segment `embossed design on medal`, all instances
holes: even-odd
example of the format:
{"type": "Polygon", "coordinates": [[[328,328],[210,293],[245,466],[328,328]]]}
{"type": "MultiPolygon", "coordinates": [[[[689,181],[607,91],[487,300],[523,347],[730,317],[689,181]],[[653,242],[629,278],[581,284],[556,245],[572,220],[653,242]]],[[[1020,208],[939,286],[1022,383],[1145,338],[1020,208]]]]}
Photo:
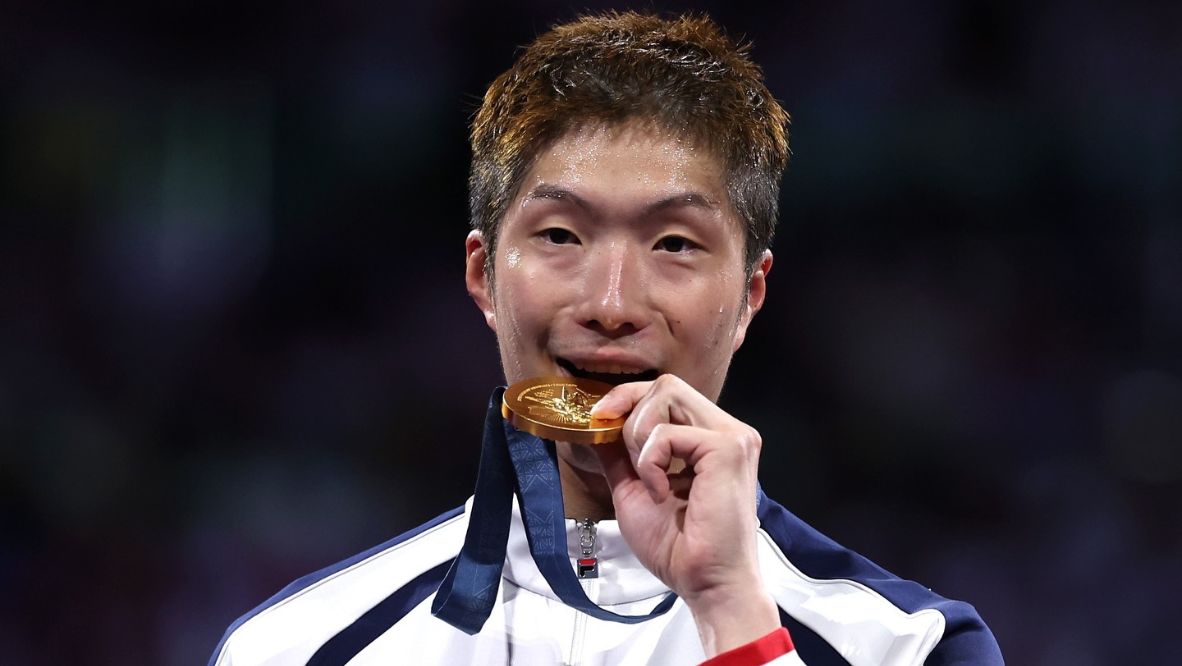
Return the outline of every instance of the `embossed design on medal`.
{"type": "Polygon", "coordinates": [[[592,418],[590,412],[595,403],[613,387],[609,384],[580,378],[558,377],[541,377],[518,382],[508,388],[503,397],[502,414],[514,427],[543,438],[579,444],[598,444],[616,441],[620,438],[624,418],[605,420],[592,418]]]}
{"type": "Polygon", "coordinates": [[[593,395],[575,386],[562,385],[540,387],[532,393],[522,393],[522,399],[541,404],[528,407],[529,414],[537,416],[550,416],[566,424],[587,426],[591,420],[590,409],[602,395],[593,395]]]}

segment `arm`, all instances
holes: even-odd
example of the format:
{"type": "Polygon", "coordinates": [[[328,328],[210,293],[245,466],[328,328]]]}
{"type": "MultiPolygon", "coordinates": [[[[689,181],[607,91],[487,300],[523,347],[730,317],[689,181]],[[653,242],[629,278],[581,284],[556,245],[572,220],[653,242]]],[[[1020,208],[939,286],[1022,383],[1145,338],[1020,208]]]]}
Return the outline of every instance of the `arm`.
{"type": "Polygon", "coordinates": [[[622,445],[596,446],[623,535],[644,565],[684,600],[694,617],[706,656],[715,657],[780,631],[778,609],[762,583],[756,549],[756,478],[761,441],[758,432],[731,416],[676,376],[666,375],[653,382],[621,384],[602,398],[592,412],[596,418],[616,418],[627,414],[622,445]]]}

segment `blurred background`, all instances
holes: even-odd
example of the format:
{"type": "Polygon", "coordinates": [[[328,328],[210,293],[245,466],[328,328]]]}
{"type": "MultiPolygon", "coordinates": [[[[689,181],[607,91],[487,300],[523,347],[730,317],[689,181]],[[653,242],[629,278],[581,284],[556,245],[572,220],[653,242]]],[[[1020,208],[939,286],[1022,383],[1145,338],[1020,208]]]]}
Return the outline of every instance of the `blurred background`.
{"type": "MultiPolygon", "coordinates": [[[[486,86],[539,31],[603,2],[266,3],[191,2],[114,5],[14,0],[0,8],[0,650],[7,664],[204,664],[227,624],[293,579],[378,543],[464,501],[473,487],[484,404],[500,377],[494,338],[466,296],[462,279],[468,120],[486,86]]],[[[769,299],[734,367],[722,404],[764,433],[763,487],[806,521],[899,574],[976,605],[1015,665],[1172,662],[1182,586],[1182,4],[1175,2],[726,2],[640,5],[706,9],[733,34],[751,38],[772,90],[793,114],[793,160],[785,180],[769,299]]]]}

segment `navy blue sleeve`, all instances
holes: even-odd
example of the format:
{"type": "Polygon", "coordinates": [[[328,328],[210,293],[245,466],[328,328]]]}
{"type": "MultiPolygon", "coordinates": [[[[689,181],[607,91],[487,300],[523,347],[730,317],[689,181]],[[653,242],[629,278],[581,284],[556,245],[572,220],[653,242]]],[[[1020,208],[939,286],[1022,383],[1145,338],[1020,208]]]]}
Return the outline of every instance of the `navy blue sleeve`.
{"type": "MultiPolygon", "coordinates": [[[[924,663],[935,666],[962,664],[986,665],[1005,664],[997,640],[971,604],[942,597],[916,582],[900,578],[855,552],[836,543],[766,496],[760,491],[758,514],[761,526],[802,573],[816,579],[843,579],[856,581],[875,591],[904,612],[913,613],[923,609],[935,609],[945,617],[946,629],[940,641],[924,663]]],[[[836,663],[826,651],[827,646],[817,637],[819,663],[836,663]]],[[[809,663],[803,647],[807,647],[812,637],[801,627],[801,656],[809,663]]]]}
{"type": "Polygon", "coordinates": [[[994,636],[972,606],[963,602],[951,602],[964,608],[951,616],[945,615],[948,622],[944,636],[924,663],[930,666],[975,665],[1003,665],[1004,661],[998,644],[994,636]]]}

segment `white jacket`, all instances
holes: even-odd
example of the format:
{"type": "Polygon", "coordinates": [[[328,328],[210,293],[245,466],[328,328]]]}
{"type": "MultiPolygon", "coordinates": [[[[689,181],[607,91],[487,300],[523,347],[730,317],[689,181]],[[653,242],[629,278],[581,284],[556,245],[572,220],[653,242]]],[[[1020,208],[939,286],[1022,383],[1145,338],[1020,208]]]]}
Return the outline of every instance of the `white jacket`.
{"type": "MultiPolygon", "coordinates": [[[[636,625],[597,620],[564,605],[553,593],[532,560],[516,503],[497,603],[480,633],[469,635],[430,615],[435,591],[466,537],[469,503],[373,549],[297,581],[231,625],[210,661],[211,666],[302,664],[695,664],[705,659],[689,609],[679,599],[668,613],[636,625]]],[[[765,581],[798,650],[774,661],[778,664],[910,665],[927,663],[1003,663],[995,640],[970,605],[945,599],[917,584],[896,577],[823,536],[761,493],[759,554],[765,581]]],[[[669,590],[640,565],[621,536],[616,521],[601,521],[596,528],[599,577],[581,581],[591,600],[614,612],[632,615],[648,613],[669,590]]],[[[574,520],[568,520],[568,549],[573,565],[580,552],[574,520]]]]}

